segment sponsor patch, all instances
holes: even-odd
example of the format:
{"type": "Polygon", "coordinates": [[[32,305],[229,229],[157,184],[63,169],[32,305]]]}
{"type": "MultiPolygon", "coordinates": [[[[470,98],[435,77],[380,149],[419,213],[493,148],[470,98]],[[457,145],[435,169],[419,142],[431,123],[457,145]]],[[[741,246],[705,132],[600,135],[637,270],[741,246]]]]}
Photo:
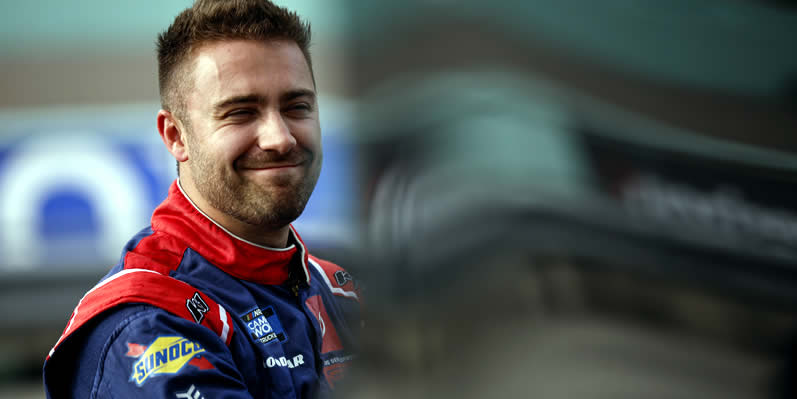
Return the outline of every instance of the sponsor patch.
{"type": "Polygon", "coordinates": [[[336,383],[345,377],[347,366],[344,364],[335,364],[330,366],[324,367],[323,372],[326,379],[330,386],[330,387],[334,389],[336,383]]]}
{"type": "Polygon", "coordinates": [[[354,281],[351,275],[346,271],[342,270],[339,270],[334,273],[334,277],[336,281],[336,283],[340,286],[344,286],[347,282],[351,281],[353,282],[354,281]]]}
{"type": "Polygon", "coordinates": [[[202,370],[215,368],[208,360],[200,355],[206,350],[196,343],[180,336],[160,336],[148,346],[134,343],[127,343],[128,349],[127,356],[139,359],[133,364],[131,378],[139,387],[151,377],[163,374],[177,374],[187,363],[202,370]]]}
{"type": "Polygon", "coordinates": [[[349,362],[355,357],[352,355],[343,355],[341,356],[335,356],[323,361],[323,372],[331,388],[335,387],[336,383],[344,378],[349,366],[348,362],[349,362]]]}
{"type": "Polygon", "coordinates": [[[205,398],[198,389],[196,389],[195,385],[191,385],[187,391],[186,392],[182,392],[176,393],[176,398],[181,399],[205,399],[205,398]]]}
{"type": "Polygon", "coordinates": [[[262,309],[257,308],[239,317],[247,327],[250,337],[256,342],[263,344],[268,344],[272,342],[285,342],[288,338],[282,327],[280,322],[271,305],[262,309]]]}
{"type": "Polygon", "coordinates": [[[286,367],[291,369],[300,366],[304,364],[303,354],[299,354],[291,358],[287,358],[284,356],[277,358],[270,356],[263,361],[264,368],[286,367]]]}
{"type": "Polygon", "coordinates": [[[322,336],[322,345],[321,352],[322,354],[343,349],[343,346],[334,325],[329,317],[320,295],[315,295],[308,298],[305,303],[307,307],[317,319],[319,330],[322,336]]]}
{"type": "Polygon", "coordinates": [[[204,315],[210,310],[206,302],[200,296],[199,292],[195,292],[192,298],[186,299],[186,306],[196,322],[199,323],[204,319],[204,315]]]}
{"type": "Polygon", "coordinates": [[[359,284],[357,280],[347,271],[343,270],[337,270],[333,275],[334,281],[338,287],[347,291],[354,292],[356,293],[359,289],[359,284]]]}

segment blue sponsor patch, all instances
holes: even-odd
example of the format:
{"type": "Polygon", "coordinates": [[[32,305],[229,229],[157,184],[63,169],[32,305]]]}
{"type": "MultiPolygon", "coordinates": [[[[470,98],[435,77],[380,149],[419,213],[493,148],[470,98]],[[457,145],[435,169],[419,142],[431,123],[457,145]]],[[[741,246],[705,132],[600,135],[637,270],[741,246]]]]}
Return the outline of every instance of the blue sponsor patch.
{"type": "Polygon", "coordinates": [[[272,306],[269,306],[261,309],[257,308],[239,317],[247,327],[250,336],[253,340],[262,344],[268,344],[272,342],[285,342],[288,338],[282,327],[282,326],[272,306]]]}

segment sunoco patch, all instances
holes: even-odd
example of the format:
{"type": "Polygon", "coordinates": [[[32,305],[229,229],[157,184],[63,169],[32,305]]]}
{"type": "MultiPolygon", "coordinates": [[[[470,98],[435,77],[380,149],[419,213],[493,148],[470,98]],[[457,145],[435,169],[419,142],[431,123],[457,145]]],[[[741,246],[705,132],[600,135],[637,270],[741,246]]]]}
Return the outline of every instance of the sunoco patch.
{"type": "Polygon", "coordinates": [[[133,365],[130,380],[141,386],[150,378],[162,374],[175,374],[181,371],[187,363],[203,370],[216,368],[205,358],[200,355],[206,351],[197,343],[180,336],[159,336],[148,346],[127,342],[128,350],[127,356],[139,359],[133,365]]]}
{"type": "Polygon", "coordinates": [[[288,338],[282,327],[280,322],[272,306],[260,309],[257,308],[239,317],[247,327],[250,336],[253,340],[262,344],[267,344],[273,342],[285,342],[288,338]]]}

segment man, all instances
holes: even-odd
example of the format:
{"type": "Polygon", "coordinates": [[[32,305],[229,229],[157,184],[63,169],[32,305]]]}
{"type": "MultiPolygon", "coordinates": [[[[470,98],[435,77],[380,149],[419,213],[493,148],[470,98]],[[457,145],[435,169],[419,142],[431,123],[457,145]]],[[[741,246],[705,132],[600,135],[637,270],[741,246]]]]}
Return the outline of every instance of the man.
{"type": "Polygon", "coordinates": [[[290,223],[301,214],[319,176],[322,158],[317,98],[309,51],[310,29],[296,15],[265,0],[200,0],[179,15],[158,40],[159,82],[163,109],[157,114],[157,127],[167,148],[178,162],[178,180],[171,186],[168,197],[155,211],[150,225],[127,243],[119,263],[78,303],[61,338],[50,353],[43,369],[47,397],[107,398],[295,398],[323,395],[332,389],[351,360],[355,331],[360,328],[358,294],[348,273],[336,265],[311,256],[290,223]]]}

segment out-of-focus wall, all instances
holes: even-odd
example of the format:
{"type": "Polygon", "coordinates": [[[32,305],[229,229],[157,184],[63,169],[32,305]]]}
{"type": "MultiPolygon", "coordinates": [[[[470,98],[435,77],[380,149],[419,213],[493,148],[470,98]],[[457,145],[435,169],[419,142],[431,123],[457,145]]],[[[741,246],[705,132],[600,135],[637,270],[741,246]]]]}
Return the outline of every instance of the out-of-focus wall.
{"type": "Polygon", "coordinates": [[[440,1],[408,0],[377,7],[354,0],[350,3],[358,35],[352,37],[353,88],[359,100],[357,128],[371,143],[365,152],[373,194],[368,221],[374,270],[369,270],[369,321],[359,375],[347,397],[542,397],[549,398],[634,397],[767,398],[793,397],[796,315],[797,208],[793,206],[797,168],[793,81],[797,67],[792,38],[797,34],[797,15],[792,2],[689,0],[440,1]]]}

